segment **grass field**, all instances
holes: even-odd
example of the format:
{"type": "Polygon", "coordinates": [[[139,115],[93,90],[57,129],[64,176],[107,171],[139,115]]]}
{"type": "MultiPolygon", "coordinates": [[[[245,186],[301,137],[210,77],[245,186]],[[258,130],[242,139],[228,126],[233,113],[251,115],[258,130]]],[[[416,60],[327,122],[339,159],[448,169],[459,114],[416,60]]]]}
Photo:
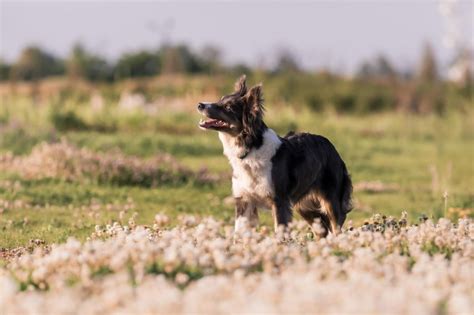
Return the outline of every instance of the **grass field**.
{"type": "MultiPolygon", "coordinates": [[[[86,148],[99,157],[117,153],[124,157],[134,157],[140,162],[164,153],[170,154],[179,165],[194,173],[203,168],[216,179],[206,185],[189,179],[181,182],[150,184],[135,181],[88,178],[65,178],[61,173],[26,176],[21,172],[36,163],[33,158],[15,169],[5,162],[0,173],[0,229],[2,233],[0,248],[10,248],[27,245],[30,240],[39,239],[48,243],[65,241],[70,235],[83,239],[91,232],[96,224],[106,224],[119,219],[126,220],[135,213],[137,223],[150,222],[156,213],[164,213],[174,219],[183,214],[209,215],[232,222],[234,208],[228,198],[231,192],[229,167],[216,133],[200,131],[196,126],[200,117],[194,109],[194,99],[185,98],[185,106],[179,109],[162,109],[151,114],[140,108],[124,110],[113,104],[94,111],[87,101],[77,102],[65,101],[60,109],[53,101],[34,105],[28,97],[4,97],[0,111],[0,150],[5,161],[8,155],[28,157],[33,149],[43,142],[52,143],[62,141],[78,148],[86,148]]],[[[287,105],[267,103],[267,124],[283,135],[290,130],[306,131],[326,136],[334,143],[349,167],[355,187],[355,208],[348,218],[359,224],[375,213],[398,216],[403,211],[408,211],[411,220],[416,220],[422,214],[434,218],[445,216],[455,219],[461,215],[471,215],[474,204],[474,115],[472,111],[447,113],[443,115],[412,115],[390,112],[366,115],[341,115],[328,111],[319,112],[287,105]]],[[[262,225],[270,222],[270,213],[264,213],[262,225]]]]}
{"type": "Polygon", "coordinates": [[[217,99],[225,86],[209,90],[202,88],[207,80],[178,78],[172,87],[161,77],[157,81],[158,101],[139,92],[125,97],[116,92],[126,87],[114,85],[83,92],[79,84],[73,89],[50,88],[39,92],[26,84],[15,90],[0,84],[0,288],[0,309],[3,314],[176,314],[269,313],[273,314],[306,313],[311,309],[326,314],[382,313],[397,314],[471,314],[474,307],[472,300],[474,257],[473,232],[474,184],[474,110],[467,103],[442,113],[417,115],[393,110],[367,114],[342,114],[332,110],[330,104],[319,110],[303,104],[289,104],[270,95],[267,100],[266,123],[282,135],[291,130],[311,132],[329,137],[347,163],[354,185],[354,207],[342,232],[321,239],[313,235],[305,222],[296,217],[287,230],[273,231],[269,212],[262,212],[260,227],[233,233],[234,214],[230,183],[231,171],[216,133],[200,131],[197,125],[200,118],[195,108],[198,101],[217,99]]]}

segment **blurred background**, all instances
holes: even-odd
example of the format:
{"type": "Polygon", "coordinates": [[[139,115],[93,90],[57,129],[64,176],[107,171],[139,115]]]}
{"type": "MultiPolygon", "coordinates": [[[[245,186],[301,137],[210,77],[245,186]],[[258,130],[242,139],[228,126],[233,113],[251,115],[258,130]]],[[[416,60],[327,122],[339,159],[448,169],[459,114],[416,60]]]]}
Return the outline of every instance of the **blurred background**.
{"type": "MultiPolygon", "coordinates": [[[[349,165],[355,185],[355,209],[350,218],[359,221],[377,212],[396,216],[407,209],[412,218],[473,215],[474,198],[473,32],[474,6],[473,1],[237,1],[233,2],[201,1],[186,2],[136,1],[2,1],[0,5],[0,163],[1,175],[0,196],[4,211],[0,225],[36,215],[27,207],[34,206],[58,214],[57,230],[72,226],[64,207],[114,203],[133,204],[144,222],[159,209],[172,215],[183,213],[211,214],[231,220],[233,215],[230,194],[230,169],[215,134],[201,131],[197,128],[198,115],[194,109],[198,101],[214,100],[231,91],[233,83],[241,74],[247,74],[249,84],[264,83],[268,125],[283,134],[290,130],[307,131],[325,135],[333,142],[349,165]],[[9,211],[18,200],[18,211],[9,211]]],[[[72,231],[80,233],[96,220],[108,220],[111,216],[100,213],[72,231]]],[[[46,224],[38,216],[36,223],[40,227],[46,224]]]]}

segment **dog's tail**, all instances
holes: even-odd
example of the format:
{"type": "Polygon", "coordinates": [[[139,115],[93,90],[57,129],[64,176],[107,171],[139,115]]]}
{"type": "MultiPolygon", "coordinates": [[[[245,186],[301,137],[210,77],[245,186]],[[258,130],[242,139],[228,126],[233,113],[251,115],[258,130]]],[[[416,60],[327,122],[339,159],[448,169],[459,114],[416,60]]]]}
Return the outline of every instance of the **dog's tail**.
{"type": "Polygon", "coordinates": [[[344,162],[342,162],[343,164],[343,171],[342,186],[341,197],[340,195],[341,205],[343,213],[347,213],[351,211],[353,207],[352,208],[352,203],[351,198],[353,187],[352,188],[352,183],[350,175],[347,170],[346,166],[344,162]]]}

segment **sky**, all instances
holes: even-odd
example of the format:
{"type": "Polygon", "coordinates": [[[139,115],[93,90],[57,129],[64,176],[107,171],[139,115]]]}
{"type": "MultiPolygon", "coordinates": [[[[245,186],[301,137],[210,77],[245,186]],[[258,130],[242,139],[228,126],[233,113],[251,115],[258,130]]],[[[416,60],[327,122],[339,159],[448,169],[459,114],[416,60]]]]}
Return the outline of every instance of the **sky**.
{"type": "Polygon", "coordinates": [[[447,34],[456,33],[472,47],[474,4],[471,0],[459,1],[453,15],[457,26],[445,19],[440,12],[438,1],[427,0],[369,1],[233,1],[218,2],[214,1],[172,2],[160,1],[12,1],[0,0],[0,57],[11,62],[27,44],[37,44],[60,56],[66,56],[74,43],[81,41],[88,49],[114,60],[123,52],[156,47],[165,42],[186,43],[198,50],[209,44],[222,49],[224,60],[229,63],[243,62],[267,66],[271,65],[280,50],[291,51],[307,69],[327,68],[336,71],[353,72],[361,62],[383,53],[398,67],[407,68],[417,63],[424,43],[431,43],[441,64],[446,65],[453,57],[454,51],[445,44],[447,34]]]}

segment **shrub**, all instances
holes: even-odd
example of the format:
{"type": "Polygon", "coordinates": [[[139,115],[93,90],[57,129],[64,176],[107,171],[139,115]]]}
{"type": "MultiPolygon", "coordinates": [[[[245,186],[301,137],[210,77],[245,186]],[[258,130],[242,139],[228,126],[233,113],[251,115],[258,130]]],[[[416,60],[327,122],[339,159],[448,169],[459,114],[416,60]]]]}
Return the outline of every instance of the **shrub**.
{"type": "Polygon", "coordinates": [[[85,130],[89,129],[89,127],[86,122],[85,122],[72,110],[67,110],[63,111],[59,110],[54,110],[51,114],[50,118],[51,122],[55,128],[59,131],[80,130],[85,130]]]}
{"type": "Polygon", "coordinates": [[[96,153],[84,148],[78,148],[64,141],[63,141],[55,144],[42,143],[34,147],[30,155],[22,157],[8,155],[0,156],[0,169],[13,171],[28,179],[52,178],[70,181],[90,181],[107,184],[122,185],[135,185],[149,187],[164,185],[179,185],[189,183],[209,184],[218,179],[204,170],[197,172],[192,171],[179,164],[171,155],[161,154],[146,160],[130,156],[126,156],[119,152],[96,153]]]}

